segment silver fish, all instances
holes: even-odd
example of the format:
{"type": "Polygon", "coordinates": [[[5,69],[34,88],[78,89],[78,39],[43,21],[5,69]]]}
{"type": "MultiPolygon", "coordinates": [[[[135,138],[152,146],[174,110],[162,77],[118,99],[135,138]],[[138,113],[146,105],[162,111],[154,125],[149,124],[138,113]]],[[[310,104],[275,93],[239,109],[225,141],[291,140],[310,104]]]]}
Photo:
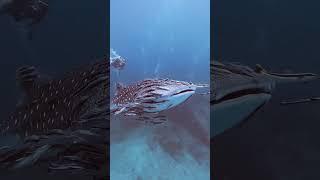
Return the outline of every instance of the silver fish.
{"type": "Polygon", "coordinates": [[[6,145],[0,149],[0,170],[8,169],[15,170],[23,168],[32,167],[40,162],[47,163],[48,169],[51,173],[66,173],[84,175],[100,176],[105,171],[107,163],[106,159],[109,155],[107,146],[109,139],[109,113],[108,109],[109,103],[109,62],[105,57],[104,59],[75,70],[59,78],[48,81],[32,67],[28,66],[17,69],[17,79],[19,86],[25,90],[25,100],[19,106],[10,119],[1,124],[1,130],[4,134],[1,137],[1,146],[6,145]],[[25,137],[15,139],[10,137],[12,133],[17,133],[25,137]],[[76,169],[67,169],[68,166],[79,167],[80,171],[76,169]],[[73,121],[69,121],[68,117],[73,121]],[[85,158],[82,154],[86,154],[85,158]]]}
{"type": "Polygon", "coordinates": [[[126,86],[126,87],[120,84],[117,84],[117,91],[115,96],[112,100],[111,105],[111,113],[115,115],[122,113],[126,115],[139,116],[149,113],[158,113],[171,108],[175,107],[184,102],[193,95],[198,87],[208,87],[208,85],[198,85],[182,81],[173,80],[165,79],[148,79],[126,86]]]}
{"type": "Polygon", "coordinates": [[[318,75],[311,73],[295,73],[290,74],[272,73],[267,71],[258,64],[254,69],[240,64],[230,63],[221,63],[213,60],[210,65],[211,71],[211,113],[211,138],[240,123],[252,115],[271,98],[271,94],[274,89],[276,84],[282,83],[299,82],[304,82],[316,79],[318,75]]]}

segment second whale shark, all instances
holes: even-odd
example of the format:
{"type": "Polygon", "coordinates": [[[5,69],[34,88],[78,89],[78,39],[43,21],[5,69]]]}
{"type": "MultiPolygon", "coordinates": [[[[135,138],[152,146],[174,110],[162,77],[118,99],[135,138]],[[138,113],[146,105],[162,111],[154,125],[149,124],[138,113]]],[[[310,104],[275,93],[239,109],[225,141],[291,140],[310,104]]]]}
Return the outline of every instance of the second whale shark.
{"type": "Polygon", "coordinates": [[[311,81],[312,80],[317,79],[317,75],[312,73],[273,73],[266,70],[259,65],[253,68],[237,63],[223,63],[215,61],[212,61],[210,65],[211,79],[210,92],[211,90],[210,104],[211,118],[210,129],[212,138],[222,133],[228,129],[237,125],[247,119],[263,106],[266,103],[270,100],[272,92],[277,84],[286,83],[291,83],[311,81]]]}

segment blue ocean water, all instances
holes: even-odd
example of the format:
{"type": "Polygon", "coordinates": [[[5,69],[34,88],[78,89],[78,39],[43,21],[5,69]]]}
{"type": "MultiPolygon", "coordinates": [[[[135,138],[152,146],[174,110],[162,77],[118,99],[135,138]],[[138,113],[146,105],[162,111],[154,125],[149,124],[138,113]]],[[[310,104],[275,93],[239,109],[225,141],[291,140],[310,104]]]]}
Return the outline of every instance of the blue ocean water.
{"type": "MultiPolygon", "coordinates": [[[[111,98],[114,94],[116,82],[127,84],[149,78],[166,78],[197,83],[209,83],[210,79],[209,63],[210,59],[210,0],[195,1],[181,0],[139,0],[135,1],[111,0],[110,31],[110,46],[121,56],[126,59],[126,65],[122,71],[111,70],[111,98]]],[[[110,167],[111,179],[124,180],[129,179],[150,180],[167,179],[171,180],[182,179],[190,180],[199,179],[210,179],[209,146],[209,96],[195,95],[182,104],[165,112],[168,117],[168,122],[158,126],[147,126],[140,122],[124,119],[111,119],[111,154],[110,167]]]]}

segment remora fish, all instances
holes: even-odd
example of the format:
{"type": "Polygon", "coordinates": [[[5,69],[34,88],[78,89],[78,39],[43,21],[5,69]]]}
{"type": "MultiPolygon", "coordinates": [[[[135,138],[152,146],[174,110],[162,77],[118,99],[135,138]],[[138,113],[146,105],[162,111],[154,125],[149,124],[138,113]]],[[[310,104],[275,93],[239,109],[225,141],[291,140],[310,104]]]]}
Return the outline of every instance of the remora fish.
{"type": "Polygon", "coordinates": [[[184,102],[193,95],[198,87],[208,87],[208,85],[198,85],[191,83],[180,81],[165,79],[148,79],[130,85],[126,87],[120,84],[117,84],[117,91],[115,96],[112,100],[111,105],[111,113],[116,115],[122,113],[126,115],[136,115],[141,116],[148,113],[158,113],[165,110],[172,108],[184,102]]]}
{"type": "Polygon", "coordinates": [[[48,81],[41,81],[41,75],[36,71],[34,67],[28,66],[22,67],[17,70],[16,79],[25,93],[25,99],[23,103],[17,107],[15,112],[10,117],[7,121],[2,122],[0,126],[1,133],[17,133],[22,136],[26,136],[34,134],[42,134],[54,129],[66,129],[80,125],[83,118],[88,117],[90,113],[93,113],[95,105],[107,98],[107,93],[104,88],[107,88],[109,77],[109,62],[105,59],[104,59],[75,70],[59,78],[48,81]]]}
{"type": "Polygon", "coordinates": [[[241,122],[249,117],[267,102],[271,98],[271,94],[276,84],[280,83],[295,82],[301,82],[313,80],[317,78],[316,74],[309,73],[285,74],[268,72],[259,65],[257,65],[255,69],[245,66],[239,64],[229,63],[224,64],[216,61],[210,63],[211,73],[211,107],[210,107],[212,116],[211,123],[211,138],[219,134],[241,122]]]}

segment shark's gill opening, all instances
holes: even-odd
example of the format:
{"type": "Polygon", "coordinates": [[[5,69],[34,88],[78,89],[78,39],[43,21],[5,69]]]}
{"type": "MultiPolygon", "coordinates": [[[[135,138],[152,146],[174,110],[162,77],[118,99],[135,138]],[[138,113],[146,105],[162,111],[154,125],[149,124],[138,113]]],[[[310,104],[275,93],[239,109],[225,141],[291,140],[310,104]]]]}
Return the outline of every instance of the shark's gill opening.
{"type": "Polygon", "coordinates": [[[232,99],[234,99],[244,96],[248,95],[261,94],[268,94],[270,93],[264,90],[265,89],[257,88],[249,88],[251,89],[247,89],[236,91],[226,95],[219,99],[214,101],[211,101],[211,104],[217,104],[222,102],[225,101],[232,99]]]}

